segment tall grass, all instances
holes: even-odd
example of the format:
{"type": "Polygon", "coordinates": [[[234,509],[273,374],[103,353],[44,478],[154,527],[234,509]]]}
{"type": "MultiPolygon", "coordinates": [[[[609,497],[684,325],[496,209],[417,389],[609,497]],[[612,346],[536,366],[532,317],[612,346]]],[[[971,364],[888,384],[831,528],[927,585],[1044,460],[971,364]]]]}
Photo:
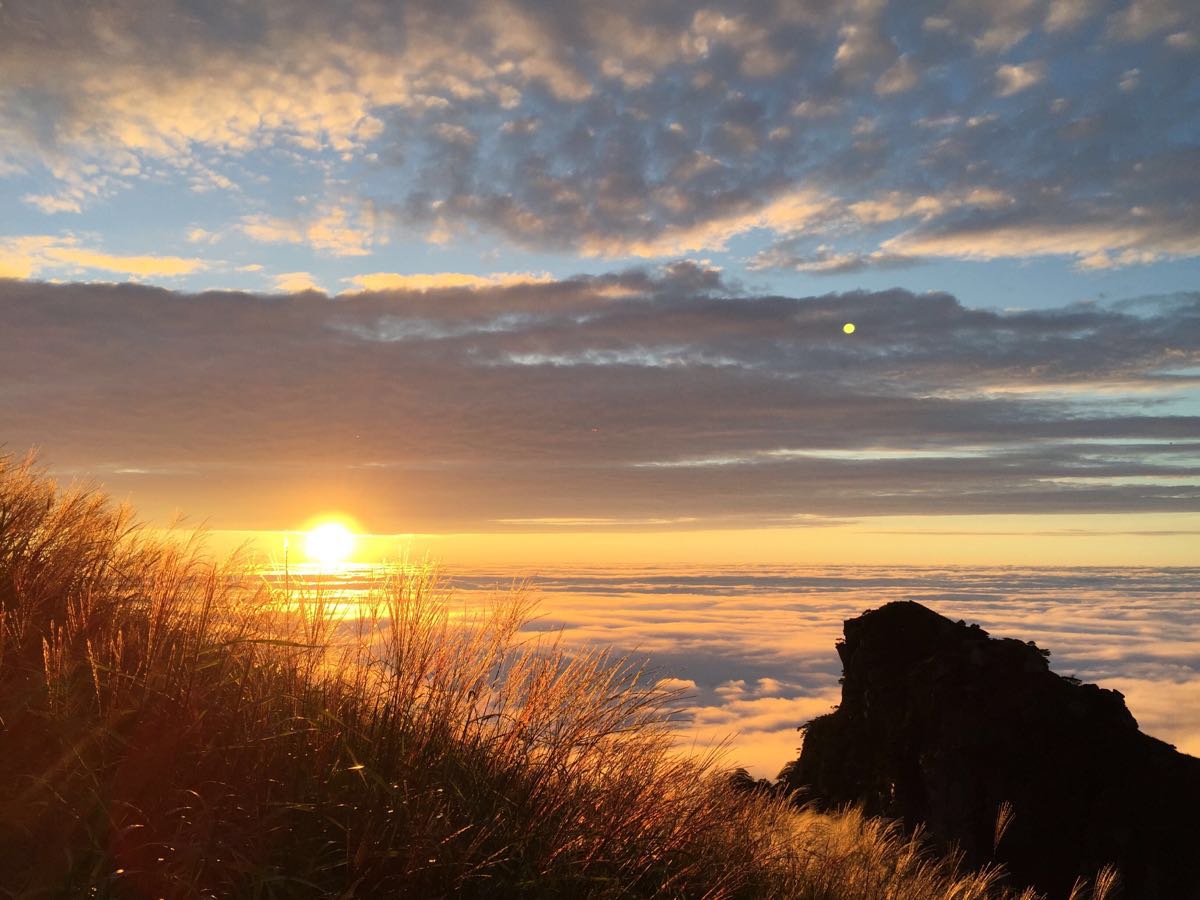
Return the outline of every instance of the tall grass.
{"type": "Polygon", "coordinates": [[[433,570],[395,570],[380,579],[350,620],[322,590],[286,590],[233,562],[211,563],[197,542],[164,541],[135,526],[129,512],[88,487],[59,488],[32,463],[0,459],[0,895],[26,897],[611,897],[979,898],[1003,896],[997,872],[970,873],[925,852],[919,840],[852,810],[828,816],[799,808],[788,798],[735,790],[717,755],[695,758],[674,749],[670,718],[678,700],[629,660],[523,633],[533,605],[520,590],[474,612],[461,607],[433,570]]]}

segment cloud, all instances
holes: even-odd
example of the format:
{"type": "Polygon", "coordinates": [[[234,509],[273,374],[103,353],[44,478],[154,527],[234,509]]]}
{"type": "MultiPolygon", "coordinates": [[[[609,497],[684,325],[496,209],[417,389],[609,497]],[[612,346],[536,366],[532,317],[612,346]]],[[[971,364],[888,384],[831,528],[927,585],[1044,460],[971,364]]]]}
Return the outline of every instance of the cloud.
{"type": "MultiPolygon", "coordinates": [[[[328,255],[361,255],[387,240],[497,240],[537,251],[569,251],[593,256],[664,258],[727,247],[732,240],[802,236],[831,247],[833,256],[878,252],[895,233],[883,220],[838,214],[883,196],[940,197],[984,186],[1031,210],[1053,196],[1063,218],[1098,233],[1114,210],[1144,209],[1150,225],[1137,249],[1152,258],[1178,254],[1155,244],[1159,216],[1185,218],[1199,188],[1186,178],[1168,198],[1149,173],[1173,166],[1191,148],[1190,48],[1200,27],[1193,6],[1179,0],[1139,0],[1112,14],[1089,0],[964,4],[886,11],[878,4],[792,4],[761,0],[748,6],[615,2],[568,13],[542,0],[441,4],[419,0],[399,8],[374,1],[336,12],[325,3],[268,1],[258,15],[235,3],[210,3],[202,16],[180,0],[120,0],[82,16],[58,2],[15,1],[0,9],[0,171],[38,180],[17,193],[42,212],[84,211],[146,181],[237,194],[249,213],[231,226],[258,241],[304,245],[328,255]],[[273,183],[284,170],[322,203],[281,214],[273,183]],[[1049,58],[1072,77],[1054,85],[1060,96],[1034,102],[1050,79],[1049,58]],[[1153,84],[1154,103],[1138,98],[1153,84]],[[1019,45],[1023,60],[1003,58],[1019,45]]],[[[955,226],[955,210],[945,205],[931,212],[909,207],[899,224],[955,226]]],[[[1132,259],[1126,246],[1096,249],[1115,262],[1132,259]]]]}
{"type": "Polygon", "coordinates": [[[277,292],[286,293],[323,292],[323,289],[309,272],[296,272],[284,273],[274,276],[274,288],[277,292]]]}
{"type": "Polygon", "coordinates": [[[722,216],[710,218],[699,224],[668,228],[655,237],[646,239],[631,239],[615,236],[588,240],[580,249],[585,255],[605,257],[655,257],[676,256],[707,250],[723,249],[732,238],[756,229],[784,235],[804,230],[808,225],[828,212],[832,203],[831,199],[809,189],[784,193],[765,203],[741,203],[722,216]]]}
{"type": "Polygon", "coordinates": [[[1200,255],[1200,238],[1187,219],[1178,219],[1167,211],[1157,216],[1142,216],[1114,211],[1108,222],[1057,220],[1053,213],[1039,214],[1024,211],[1015,215],[995,218],[982,217],[941,228],[918,228],[885,241],[881,249],[887,253],[931,257],[950,257],[981,260],[1046,256],[1074,256],[1081,269],[1099,269],[1148,263],[1165,259],[1200,255]]]}
{"type": "Polygon", "coordinates": [[[688,692],[695,691],[697,686],[695,681],[688,679],[683,679],[670,677],[660,678],[657,682],[657,686],[664,691],[683,691],[688,692]]]}
{"type": "Polygon", "coordinates": [[[30,237],[6,238],[0,239],[0,278],[29,278],[43,266],[43,252],[54,243],[55,239],[47,236],[28,236],[30,237]]]}
{"type": "Polygon", "coordinates": [[[473,132],[463,126],[446,123],[439,123],[434,129],[435,134],[442,140],[449,144],[455,144],[466,147],[475,147],[477,139],[473,132]]]}
{"type": "Polygon", "coordinates": [[[371,229],[353,222],[350,212],[344,208],[335,206],[322,209],[312,216],[290,219],[262,214],[249,215],[243,218],[237,228],[245,236],[257,242],[303,244],[319,252],[334,256],[366,256],[375,239],[371,229]]]}
{"type": "Polygon", "coordinates": [[[870,70],[890,62],[897,57],[896,45],[879,30],[878,23],[873,20],[843,25],[839,33],[840,41],[834,55],[834,68],[843,72],[849,73],[854,77],[860,77],[870,70]]]}
{"type": "Polygon", "coordinates": [[[30,278],[48,271],[74,274],[86,271],[100,271],[135,277],[172,277],[184,275],[203,269],[207,264],[200,259],[171,256],[136,255],[125,256],[109,254],[82,246],[75,237],[29,236],[13,238],[0,238],[0,277],[17,278],[30,278]]]}
{"type": "Polygon", "coordinates": [[[926,14],[922,22],[922,31],[941,41],[949,40],[978,57],[992,56],[1006,52],[1031,35],[1043,23],[1047,31],[1053,31],[1049,21],[1070,18],[1077,24],[1096,12],[1089,8],[1067,11],[1058,8],[1067,5],[1081,6],[1073,0],[1054,0],[1053,6],[1043,22],[1043,4],[1029,0],[1009,0],[1009,2],[985,5],[962,3],[947,3],[936,6],[931,14],[926,14]]]}
{"type": "Polygon", "coordinates": [[[1046,68],[1043,62],[1030,62],[1022,64],[1008,64],[1000,66],[996,71],[997,94],[1002,97],[1007,97],[1026,90],[1043,81],[1046,74],[1046,68]]]}
{"type": "Polygon", "coordinates": [[[1182,0],[1134,0],[1109,17],[1109,31],[1121,40],[1130,41],[1143,40],[1157,33],[1187,24],[1196,24],[1198,17],[1194,5],[1182,0]]]}
{"type": "Polygon", "coordinates": [[[201,268],[205,265],[201,260],[167,256],[120,256],[102,253],[72,246],[57,246],[46,249],[45,255],[51,261],[87,269],[93,269],[134,276],[163,276],[168,277],[188,274],[201,268]]]}
{"type": "Polygon", "coordinates": [[[839,253],[824,245],[818,246],[815,252],[807,254],[791,247],[788,242],[782,242],[757,254],[747,265],[752,270],[785,269],[819,275],[834,275],[854,273],[874,269],[902,269],[918,264],[920,259],[914,256],[880,251],[839,253]]]}
{"type": "Polygon", "coordinates": [[[23,202],[32,206],[46,214],[52,214],[62,212],[78,213],[83,209],[79,199],[70,195],[36,194],[26,194],[21,198],[23,202]]]}
{"type": "Polygon", "coordinates": [[[882,95],[888,95],[906,92],[914,88],[919,82],[920,74],[916,66],[909,56],[901,56],[899,60],[879,77],[875,84],[875,92],[882,95]]]}
{"type": "Polygon", "coordinates": [[[862,223],[872,225],[907,219],[918,219],[924,221],[936,220],[951,212],[962,210],[1000,210],[1014,205],[1014,198],[1002,190],[985,186],[964,186],[938,194],[927,194],[915,195],[894,191],[874,197],[865,198],[849,205],[849,212],[862,223]]]}
{"type": "Polygon", "coordinates": [[[1136,90],[1140,83],[1141,74],[1139,69],[1133,68],[1127,70],[1121,75],[1118,86],[1121,91],[1128,92],[1136,90]]]}
{"type": "Polygon", "coordinates": [[[364,291],[420,291],[465,288],[475,289],[496,286],[507,287],[518,285],[550,282],[552,278],[547,273],[513,272],[494,273],[484,276],[451,272],[404,274],[380,272],[353,276],[344,280],[364,291]]]}
{"type": "MultiPolygon", "coordinates": [[[[53,143],[82,150],[99,163],[122,150],[179,164],[196,144],[243,153],[278,141],[305,150],[327,148],[340,153],[355,152],[380,135],[385,125],[375,113],[389,108],[428,109],[443,103],[489,97],[504,106],[533,84],[568,102],[586,98],[592,90],[532,4],[497,2],[452,12],[428,2],[393,11],[371,4],[346,17],[317,3],[267,4],[278,14],[254,15],[233,4],[217,4],[203,16],[187,15],[186,5],[125,0],[101,12],[57,20],[57,27],[43,27],[62,10],[19,3],[5,4],[4,84],[28,87],[63,116],[51,137],[53,143]],[[480,37],[472,43],[461,38],[473,29],[480,37]],[[57,61],[52,73],[43,65],[49,57],[57,61]],[[319,44],[310,40],[313,33],[326,36],[319,44]]],[[[22,88],[12,88],[8,105],[36,121],[16,122],[15,135],[34,143],[39,123],[22,88]]]]}
{"type": "Polygon", "coordinates": [[[965,308],[949,295],[894,291],[813,297],[759,296],[726,285],[718,272],[690,262],[667,267],[543,282],[357,292],[329,298],[308,272],[276,275],[275,294],[214,293],[191,295],[134,286],[6,284],[0,290],[0,325],[12,338],[0,364],[3,382],[30,384],[29,392],[0,394],[0,415],[9,445],[45,444],[64,464],[119,460],[126,469],[175,470],[184,459],[204,474],[169,478],[176,503],[253,525],[264,514],[306,517],[324,494],[349,495],[379,527],[430,531],[564,527],[763,527],[876,515],[959,513],[1182,512],[1200,508],[1193,437],[1200,423],[1188,410],[1200,364],[1200,300],[1192,293],[1122,305],[1095,304],[1005,313],[965,308]]]}
{"type": "Polygon", "coordinates": [[[1098,4],[1093,0],[1051,0],[1048,6],[1044,26],[1049,33],[1072,30],[1080,25],[1096,12],[1098,4]]]}
{"type": "Polygon", "coordinates": [[[187,229],[186,238],[189,243],[211,244],[220,240],[221,236],[219,233],[196,226],[187,229]]]}
{"type": "Polygon", "coordinates": [[[957,216],[999,212],[1010,209],[1017,201],[1003,190],[985,186],[962,186],[937,194],[916,194],[894,191],[867,197],[840,208],[828,201],[816,208],[811,222],[820,224],[819,228],[779,228],[776,233],[790,234],[755,254],[746,265],[752,271],[783,269],[821,274],[844,274],[871,269],[898,269],[918,264],[922,260],[917,253],[903,249],[908,241],[917,242],[918,229],[892,238],[875,250],[850,249],[840,250],[834,245],[815,241],[810,232],[815,230],[823,242],[838,232],[857,228],[881,226],[903,221],[936,222],[957,216]]]}

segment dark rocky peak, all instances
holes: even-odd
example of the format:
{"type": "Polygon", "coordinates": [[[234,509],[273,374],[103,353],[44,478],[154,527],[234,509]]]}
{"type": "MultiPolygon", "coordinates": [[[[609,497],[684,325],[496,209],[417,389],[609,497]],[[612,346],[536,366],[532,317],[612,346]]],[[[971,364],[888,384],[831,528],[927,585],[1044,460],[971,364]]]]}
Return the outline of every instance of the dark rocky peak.
{"type": "Polygon", "coordinates": [[[1031,884],[1055,897],[1066,897],[1077,876],[1092,877],[1107,862],[1120,867],[1126,897],[1156,900],[1200,898],[1200,761],[1140,732],[1120,693],[1060,676],[1049,670],[1048,652],[1018,639],[994,639],[978,626],[954,622],[915,602],[894,602],[843,623],[845,639],[837,648],[845,670],[840,708],[807,724],[801,754],[781,775],[784,784],[822,806],[862,803],[869,813],[902,818],[909,826],[924,825],[935,842],[963,849],[970,863],[1004,863],[1016,884],[1031,884]],[[997,846],[995,820],[1002,804],[1011,804],[1014,817],[997,846]]]}

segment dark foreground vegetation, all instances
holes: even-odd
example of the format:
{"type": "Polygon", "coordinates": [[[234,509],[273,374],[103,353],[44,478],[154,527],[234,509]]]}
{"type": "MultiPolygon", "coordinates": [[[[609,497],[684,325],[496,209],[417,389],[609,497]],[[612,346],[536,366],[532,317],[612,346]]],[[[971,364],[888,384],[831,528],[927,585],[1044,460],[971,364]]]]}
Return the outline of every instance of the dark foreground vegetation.
{"type": "Polygon", "coordinates": [[[131,526],[130,514],[87,488],[61,491],[32,465],[0,461],[0,897],[515,897],[978,898],[1007,896],[999,870],[965,871],[950,857],[929,855],[922,840],[852,809],[817,813],[779,792],[737,790],[716,758],[697,759],[674,751],[669,716],[678,698],[658,690],[637,667],[598,651],[573,651],[521,632],[530,604],[519,595],[501,597],[486,611],[463,610],[430,572],[395,572],[383,579],[352,620],[320,593],[303,596],[246,574],[243,566],[210,564],[193,544],[173,543],[131,526]]]}
{"type": "Polygon", "coordinates": [[[1140,732],[1120,693],[1050,672],[1047,651],[1015,639],[994,639],[977,626],[952,621],[914,602],[895,602],[847,621],[838,650],[845,670],[840,708],[807,724],[801,757],[784,771],[783,783],[824,805],[862,804],[867,812],[923,826],[936,842],[961,848],[968,863],[1002,862],[1016,883],[1035,885],[1053,898],[1068,897],[1079,874],[1094,876],[1110,863],[1119,867],[1125,895],[1140,900],[1193,900],[1200,897],[1200,761],[1140,732]]]}

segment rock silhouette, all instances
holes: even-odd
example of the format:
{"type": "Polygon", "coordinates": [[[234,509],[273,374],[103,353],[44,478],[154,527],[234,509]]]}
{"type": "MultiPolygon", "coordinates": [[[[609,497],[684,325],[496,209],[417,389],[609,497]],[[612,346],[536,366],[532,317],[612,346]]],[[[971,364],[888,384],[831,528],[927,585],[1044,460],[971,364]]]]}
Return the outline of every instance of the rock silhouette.
{"type": "Polygon", "coordinates": [[[1018,885],[1033,885],[1053,898],[1066,897],[1078,875],[1090,878],[1107,862],[1120,868],[1123,897],[1144,900],[1200,899],[1200,761],[1140,732],[1120,693],[1050,672],[1047,651],[1015,639],[994,639],[976,625],[956,623],[914,602],[894,602],[844,622],[845,639],[836,646],[845,670],[840,708],[807,724],[800,757],[781,773],[781,782],[822,806],[862,803],[869,813],[901,818],[911,827],[922,823],[935,842],[961,847],[969,863],[1002,862],[1018,885]],[[996,814],[1003,804],[1012,804],[1013,820],[996,844],[996,814]]]}

